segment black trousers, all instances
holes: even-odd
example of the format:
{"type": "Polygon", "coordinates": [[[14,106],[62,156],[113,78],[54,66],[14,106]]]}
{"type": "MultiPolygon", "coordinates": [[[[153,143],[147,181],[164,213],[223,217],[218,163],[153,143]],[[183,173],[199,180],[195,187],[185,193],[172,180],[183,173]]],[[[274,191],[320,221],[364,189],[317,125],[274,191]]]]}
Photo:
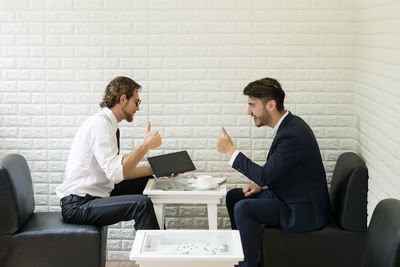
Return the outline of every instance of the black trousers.
{"type": "Polygon", "coordinates": [[[89,195],[82,197],[74,195],[67,196],[61,199],[62,215],[65,222],[75,224],[85,224],[101,226],[114,224],[123,221],[135,220],[135,230],[144,229],[159,229],[159,227],[151,200],[142,194],[148,179],[153,176],[129,180],[125,180],[116,185],[110,196],[102,198],[89,195]]]}

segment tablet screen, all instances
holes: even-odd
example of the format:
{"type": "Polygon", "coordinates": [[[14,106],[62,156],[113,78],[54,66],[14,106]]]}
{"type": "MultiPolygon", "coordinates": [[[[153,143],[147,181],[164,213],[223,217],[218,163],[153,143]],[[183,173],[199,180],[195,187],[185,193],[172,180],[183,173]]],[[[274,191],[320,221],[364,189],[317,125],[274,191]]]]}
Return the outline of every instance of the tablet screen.
{"type": "Polygon", "coordinates": [[[196,169],[190,157],[186,151],[181,151],[177,152],[161,155],[152,157],[148,157],[147,159],[152,169],[157,177],[168,176],[174,173],[183,173],[189,171],[195,170],[196,169]]]}

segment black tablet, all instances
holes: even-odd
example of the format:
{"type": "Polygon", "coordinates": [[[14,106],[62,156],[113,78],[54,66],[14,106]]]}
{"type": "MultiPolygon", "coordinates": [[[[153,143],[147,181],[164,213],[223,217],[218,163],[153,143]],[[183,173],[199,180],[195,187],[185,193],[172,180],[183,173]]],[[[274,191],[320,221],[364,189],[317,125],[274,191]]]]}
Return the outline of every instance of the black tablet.
{"type": "Polygon", "coordinates": [[[149,157],[147,159],[152,169],[157,177],[168,176],[174,173],[183,173],[189,171],[195,170],[196,169],[190,157],[186,151],[178,151],[180,152],[170,153],[166,154],[157,156],[149,157]]]}

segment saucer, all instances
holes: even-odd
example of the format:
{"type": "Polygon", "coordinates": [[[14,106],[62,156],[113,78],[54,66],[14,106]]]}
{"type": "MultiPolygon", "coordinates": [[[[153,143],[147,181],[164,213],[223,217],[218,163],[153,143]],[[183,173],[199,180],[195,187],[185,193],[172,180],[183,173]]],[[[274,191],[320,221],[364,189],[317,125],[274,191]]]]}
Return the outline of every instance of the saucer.
{"type": "Polygon", "coordinates": [[[214,178],[211,180],[215,181],[218,185],[220,185],[226,182],[226,178],[214,178]]]}
{"type": "Polygon", "coordinates": [[[201,186],[199,185],[197,179],[195,182],[191,184],[191,186],[196,188],[197,189],[206,190],[214,188],[218,186],[219,184],[215,181],[213,181],[209,184],[205,186],[201,186]]]}
{"type": "Polygon", "coordinates": [[[206,190],[214,188],[226,182],[226,178],[212,178],[210,184],[206,186],[200,186],[197,179],[191,178],[193,179],[189,179],[188,182],[189,186],[194,187],[197,189],[206,190]]]}

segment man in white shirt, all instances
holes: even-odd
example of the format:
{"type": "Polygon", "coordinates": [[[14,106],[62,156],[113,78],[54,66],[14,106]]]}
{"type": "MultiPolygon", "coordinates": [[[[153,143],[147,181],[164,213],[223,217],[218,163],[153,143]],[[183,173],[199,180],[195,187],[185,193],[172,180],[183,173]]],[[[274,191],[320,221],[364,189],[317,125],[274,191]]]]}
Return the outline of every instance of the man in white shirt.
{"type": "Polygon", "coordinates": [[[103,100],[100,104],[102,110],[84,121],[75,136],[66,166],[66,180],[55,190],[61,200],[62,214],[65,222],[77,224],[108,225],[124,221],[135,220],[135,229],[159,229],[152,203],[150,199],[142,194],[144,187],[153,171],[150,166],[136,167],[139,162],[149,150],[160,146],[162,141],[158,131],[152,129],[149,121],[147,127],[143,141],[127,155],[119,155],[119,135],[118,122],[125,120],[132,122],[135,112],[139,110],[139,91],[141,86],[128,77],[116,77],[107,85],[103,100]]]}
{"type": "Polygon", "coordinates": [[[319,148],[315,137],[310,127],[299,117],[284,109],[284,100],[285,94],[277,80],[270,78],[264,78],[248,84],[243,91],[244,95],[248,96],[248,115],[252,116],[257,127],[266,125],[272,128],[273,141],[269,150],[266,163],[262,166],[253,162],[242,153],[238,151],[227,132],[222,127],[223,135],[217,140],[217,150],[231,156],[230,165],[254,182],[241,188],[232,189],[227,193],[226,203],[233,229],[239,229],[244,253],[244,261],[239,263],[239,267],[257,267],[258,252],[260,240],[259,228],[261,224],[278,227],[287,232],[303,232],[315,230],[325,225],[330,215],[330,204],[325,173],[319,148]]]}

